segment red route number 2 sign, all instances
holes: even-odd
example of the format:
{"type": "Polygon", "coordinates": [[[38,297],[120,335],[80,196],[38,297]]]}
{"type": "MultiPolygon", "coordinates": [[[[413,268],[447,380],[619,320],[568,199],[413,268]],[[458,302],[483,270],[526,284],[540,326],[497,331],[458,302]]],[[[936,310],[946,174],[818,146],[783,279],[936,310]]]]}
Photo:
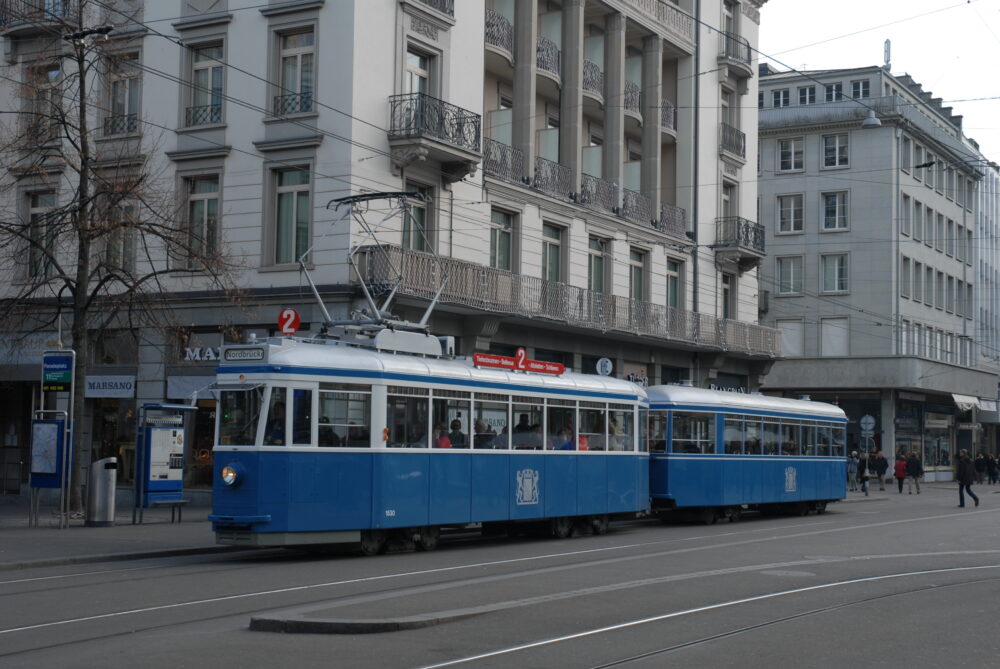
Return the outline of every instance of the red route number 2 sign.
{"type": "Polygon", "coordinates": [[[280,332],[285,335],[291,335],[295,333],[301,324],[301,319],[299,313],[294,308],[285,308],[279,313],[278,324],[280,332]]]}

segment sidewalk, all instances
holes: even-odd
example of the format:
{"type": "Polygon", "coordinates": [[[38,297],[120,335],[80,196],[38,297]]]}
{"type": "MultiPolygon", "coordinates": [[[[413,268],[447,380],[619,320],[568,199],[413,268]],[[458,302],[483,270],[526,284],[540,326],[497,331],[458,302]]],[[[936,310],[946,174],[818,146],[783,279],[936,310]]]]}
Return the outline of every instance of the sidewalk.
{"type": "Polygon", "coordinates": [[[0,570],[23,568],[31,566],[46,566],[149,557],[234,551],[243,549],[216,545],[210,522],[206,519],[210,511],[206,508],[185,508],[182,523],[170,523],[170,509],[148,509],[144,511],[143,524],[132,524],[132,508],[117,509],[115,526],[109,527],[85,527],[83,518],[71,518],[68,528],[59,529],[59,520],[52,507],[44,507],[39,511],[39,527],[28,527],[28,506],[24,504],[0,504],[0,570]]]}

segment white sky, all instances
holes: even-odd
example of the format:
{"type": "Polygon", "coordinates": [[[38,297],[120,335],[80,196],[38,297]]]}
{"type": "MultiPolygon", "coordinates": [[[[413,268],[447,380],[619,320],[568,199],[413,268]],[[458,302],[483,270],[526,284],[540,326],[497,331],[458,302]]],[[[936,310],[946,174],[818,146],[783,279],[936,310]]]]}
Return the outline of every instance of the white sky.
{"type": "Polygon", "coordinates": [[[962,115],[964,134],[978,142],[984,156],[1000,163],[1000,0],[768,0],[761,10],[759,46],[762,62],[770,61],[778,69],[833,69],[883,65],[885,39],[891,40],[891,72],[896,75],[907,73],[957,114],[962,115]]]}

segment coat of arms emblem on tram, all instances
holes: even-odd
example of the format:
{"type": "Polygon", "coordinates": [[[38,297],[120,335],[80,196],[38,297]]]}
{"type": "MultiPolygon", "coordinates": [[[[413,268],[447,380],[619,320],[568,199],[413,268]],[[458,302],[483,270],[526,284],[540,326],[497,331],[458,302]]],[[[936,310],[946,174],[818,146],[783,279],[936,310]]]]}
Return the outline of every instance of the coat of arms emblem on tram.
{"type": "Polygon", "coordinates": [[[516,501],[517,505],[533,505],[539,503],[539,490],[538,486],[539,472],[533,469],[524,469],[517,472],[517,494],[516,501]]]}

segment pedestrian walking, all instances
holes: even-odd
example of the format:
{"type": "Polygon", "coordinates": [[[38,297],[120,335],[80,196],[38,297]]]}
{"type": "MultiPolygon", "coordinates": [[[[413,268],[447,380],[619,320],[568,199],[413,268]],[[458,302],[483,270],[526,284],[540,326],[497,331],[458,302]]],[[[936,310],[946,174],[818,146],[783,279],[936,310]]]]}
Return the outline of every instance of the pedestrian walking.
{"type": "Polygon", "coordinates": [[[965,508],[965,492],[973,499],[976,507],[979,507],[979,498],[971,491],[971,486],[975,479],[975,465],[965,449],[961,449],[959,453],[957,467],[957,480],[959,484],[960,500],[959,508],[965,508]]]}
{"type": "Polygon", "coordinates": [[[888,461],[884,456],[877,448],[870,457],[869,469],[874,471],[877,476],[879,484],[879,489],[883,491],[885,490],[885,475],[889,467],[888,461]]]}
{"type": "Polygon", "coordinates": [[[987,473],[989,484],[992,485],[996,483],[998,479],[998,463],[994,454],[987,453],[987,473]]]}
{"type": "Polygon", "coordinates": [[[862,457],[859,458],[857,475],[860,482],[860,487],[865,496],[869,496],[868,479],[868,470],[869,458],[866,453],[862,453],[862,457]]]}
{"type": "Polygon", "coordinates": [[[911,452],[907,458],[906,463],[906,471],[908,483],[908,493],[912,494],[913,485],[916,487],[917,494],[920,494],[919,478],[923,475],[922,461],[917,456],[915,452],[911,452]]]}
{"type": "Polygon", "coordinates": [[[906,469],[906,461],[902,452],[898,452],[896,458],[894,465],[894,473],[898,487],[898,493],[902,495],[904,482],[907,476],[906,469]]]}
{"type": "Polygon", "coordinates": [[[858,455],[857,451],[852,451],[847,459],[847,479],[850,491],[857,491],[858,487],[858,455]]]}
{"type": "Polygon", "coordinates": [[[987,468],[986,455],[982,452],[974,459],[975,479],[976,484],[984,484],[987,468]]]}

